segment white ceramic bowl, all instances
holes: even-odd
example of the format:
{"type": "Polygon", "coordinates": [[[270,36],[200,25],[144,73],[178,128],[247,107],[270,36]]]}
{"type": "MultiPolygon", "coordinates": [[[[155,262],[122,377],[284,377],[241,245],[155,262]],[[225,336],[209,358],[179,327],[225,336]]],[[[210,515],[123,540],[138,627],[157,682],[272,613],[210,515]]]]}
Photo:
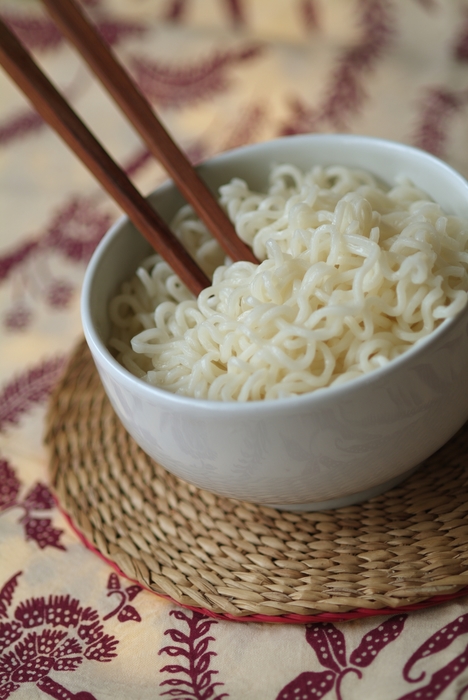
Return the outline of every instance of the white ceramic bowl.
{"type": "MultiPolygon", "coordinates": [[[[217,494],[281,508],[307,510],[340,507],[370,498],[397,484],[432,453],[444,444],[468,419],[468,308],[444,323],[427,339],[387,366],[344,385],[293,398],[237,404],[181,397],[148,385],[125,370],[105,348],[110,329],[107,306],[123,280],[131,276],[150,247],[125,217],[112,227],[97,248],[86,273],[82,296],[82,318],[85,335],[109,399],[123,424],[143,450],[176,476],[217,494]]],[[[244,147],[212,159],[199,169],[213,191],[236,175],[247,180],[251,188],[265,188],[271,165],[289,161],[305,169],[316,163],[362,167],[391,184],[398,174],[405,174],[449,212],[468,218],[468,183],[444,163],[426,153],[401,144],[365,137],[345,135],[305,135],[244,147]]],[[[183,201],[171,183],[166,183],[149,198],[165,220],[170,220],[183,201]]]]}

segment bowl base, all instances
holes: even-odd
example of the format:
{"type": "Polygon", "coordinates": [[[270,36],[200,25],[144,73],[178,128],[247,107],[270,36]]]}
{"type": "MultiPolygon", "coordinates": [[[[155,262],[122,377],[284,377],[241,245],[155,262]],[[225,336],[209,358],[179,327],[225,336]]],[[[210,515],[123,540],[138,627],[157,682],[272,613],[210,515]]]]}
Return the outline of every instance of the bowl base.
{"type": "Polygon", "coordinates": [[[268,506],[279,510],[298,511],[310,512],[341,508],[358,504],[380,495],[398,485],[409,477],[420,467],[419,463],[417,466],[377,486],[340,498],[317,502],[294,504],[268,504],[268,506]]]}

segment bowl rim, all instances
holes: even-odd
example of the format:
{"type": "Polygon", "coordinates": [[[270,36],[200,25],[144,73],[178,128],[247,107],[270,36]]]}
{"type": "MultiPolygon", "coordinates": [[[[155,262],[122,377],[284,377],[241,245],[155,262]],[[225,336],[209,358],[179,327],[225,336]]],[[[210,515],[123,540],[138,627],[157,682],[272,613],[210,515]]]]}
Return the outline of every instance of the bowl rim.
{"type": "MultiPolygon", "coordinates": [[[[103,364],[119,384],[123,384],[147,399],[156,398],[170,407],[202,411],[229,413],[257,413],[260,407],[264,413],[295,412],[306,405],[311,408],[316,404],[326,405],[330,401],[344,400],[357,389],[364,389],[398,371],[401,365],[410,364],[445,335],[468,314],[468,304],[454,316],[446,319],[427,336],[418,341],[401,355],[382,366],[342,384],[325,386],[300,395],[267,400],[260,399],[242,402],[195,398],[174,393],[149,383],[131,373],[116,360],[101,339],[93,323],[90,299],[95,272],[105,252],[129,221],[127,215],[118,218],[106,232],[96,248],[88,264],[83,281],[80,309],[84,334],[93,355],[99,357],[99,363],[103,364]]],[[[256,152],[265,150],[270,143],[286,142],[291,140],[318,141],[335,141],[343,140],[348,142],[372,144],[379,148],[390,148],[404,152],[411,151],[459,180],[466,187],[468,199],[468,181],[456,170],[435,156],[423,150],[403,143],[371,136],[352,134],[299,134],[246,145],[220,153],[197,166],[202,172],[212,164],[221,164],[235,156],[250,153],[253,157],[256,152]]],[[[149,199],[160,196],[167,190],[172,190],[175,186],[172,180],[165,180],[148,195],[149,199]]]]}

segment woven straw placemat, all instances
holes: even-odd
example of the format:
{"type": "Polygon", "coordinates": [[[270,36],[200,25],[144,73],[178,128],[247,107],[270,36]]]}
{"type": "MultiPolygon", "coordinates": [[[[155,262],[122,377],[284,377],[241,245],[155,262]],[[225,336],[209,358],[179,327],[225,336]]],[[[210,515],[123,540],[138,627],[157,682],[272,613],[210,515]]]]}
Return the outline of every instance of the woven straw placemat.
{"type": "Polygon", "coordinates": [[[184,605],[222,618],[293,622],[350,618],[424,606],[468,592],[468,445],[468,424],[401,486],[362,504],[325,512],[291,513],[217,496],[194,487],[169,474],[142,451],[123,428],[106,397],[88,349],[83,341],[76,349],[50,402],[46,440],[50,450],[51,478],[60,506],[84,541],[122,573],[152,591],[184,605]]]}

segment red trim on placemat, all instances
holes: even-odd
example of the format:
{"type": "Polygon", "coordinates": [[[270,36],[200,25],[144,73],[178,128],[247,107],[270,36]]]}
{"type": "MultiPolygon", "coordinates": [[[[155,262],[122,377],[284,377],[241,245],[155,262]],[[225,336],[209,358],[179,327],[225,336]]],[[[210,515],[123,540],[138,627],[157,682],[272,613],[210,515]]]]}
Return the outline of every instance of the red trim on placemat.
{"type": "Polygon", "coordinates": [[[85,546],[103,561],[110,566],[121,576],[151,593],[179,606],[196,612],[200,612],[212,618],[237,622],[253,622],[295,624],[304,624],[320,622],[339,622],[377,616],[393,615],[397,613],[407,613],[441,604],[468,595],[468,585],[455,593],[434,596],[419,603],[391,608],[390,607],[378,609],[357,608],[352,611],[341,613],[324,612],[313,615],[301,615],[292,613],[284,616],[272,616],[257,614],[239,617],[227,613],[221,614],[199,607],[182,604],[163,593],[157,593],[126,574],[112,561],[108,559],[91,544],[77,528],[70,517],[62,507],[54,494],[54,499],[58,509],[65,518],[71,528],[85,546]]]}

